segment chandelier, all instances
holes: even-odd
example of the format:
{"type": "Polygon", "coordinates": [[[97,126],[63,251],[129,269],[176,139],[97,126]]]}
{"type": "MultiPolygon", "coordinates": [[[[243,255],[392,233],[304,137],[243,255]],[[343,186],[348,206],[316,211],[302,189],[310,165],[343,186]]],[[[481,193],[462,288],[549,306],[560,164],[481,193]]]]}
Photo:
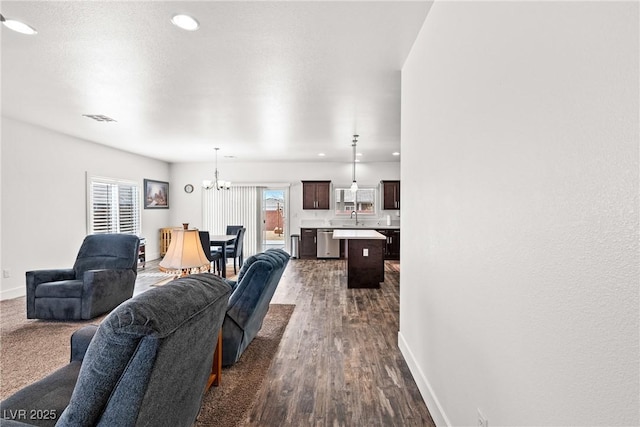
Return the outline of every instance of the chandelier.
{"type": "Polygon", "coordinates": [[[209,190],[214,188],[218,190],[224,189],[229,190],[232,182],[219,179],[218,162],[218,154],[219,148],[215,147],[216,156],[215,159],[215,168],[214,179],[213,181],[209,180],[203,180],[202,185],[204,189],[209,190]]]}
{"type": "Polygon", "coordinates": [[[352,143],[353,155],[352,179],[352,183],[350,188],[353,193],[357,192],[358,189],[358,185],[356,181],[356,149],[357,139],[360,135],[354,134],[352,143]]]}

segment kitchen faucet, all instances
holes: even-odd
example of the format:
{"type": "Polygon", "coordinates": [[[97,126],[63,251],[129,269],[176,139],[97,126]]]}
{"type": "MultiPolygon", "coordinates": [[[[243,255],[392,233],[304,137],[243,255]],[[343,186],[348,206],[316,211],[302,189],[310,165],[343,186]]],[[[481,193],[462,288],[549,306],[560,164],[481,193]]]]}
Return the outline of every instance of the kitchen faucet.
{"type": "Polygon", "coordinates": [[[358,223],[358,215],[357,211],[353,210],[350,215],[350,219],[352,219],[354,214],[355,214],[355,224],[357,227],[358,223]]]}

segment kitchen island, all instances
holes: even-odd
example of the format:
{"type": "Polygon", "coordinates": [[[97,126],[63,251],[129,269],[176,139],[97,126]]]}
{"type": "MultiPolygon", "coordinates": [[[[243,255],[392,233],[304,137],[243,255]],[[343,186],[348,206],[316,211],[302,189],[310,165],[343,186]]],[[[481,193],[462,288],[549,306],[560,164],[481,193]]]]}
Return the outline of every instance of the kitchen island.
{"type": "Polygon", "coordinates": [[[386,241],[386,237],[382,234],[374,230],[356,229],[337,229],[333,231],[333,239],[345,239],[345,250],[347,266],[347,282],[348,288],[380,288],[380,282],[384,282],[384,245],[386,241]]]}

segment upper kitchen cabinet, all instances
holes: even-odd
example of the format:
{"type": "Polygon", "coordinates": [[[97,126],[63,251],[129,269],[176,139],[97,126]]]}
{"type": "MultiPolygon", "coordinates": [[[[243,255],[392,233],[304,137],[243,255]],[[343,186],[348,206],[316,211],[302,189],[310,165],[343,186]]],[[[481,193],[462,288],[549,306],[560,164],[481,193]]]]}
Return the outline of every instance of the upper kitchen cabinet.
{"type": "Polygon", "coordinates": [[[382,186],[383,206],[383,210],[396,210],[400,209],[400,180],[390,181],[386,181],[381,181],[382,186]]]}
{"type": "Polygon", "coordinates": [[[328,210],[330,207],[330,185],[331,181],[302,181],[303,187],[303,209],[321,209],[328,210]]]}

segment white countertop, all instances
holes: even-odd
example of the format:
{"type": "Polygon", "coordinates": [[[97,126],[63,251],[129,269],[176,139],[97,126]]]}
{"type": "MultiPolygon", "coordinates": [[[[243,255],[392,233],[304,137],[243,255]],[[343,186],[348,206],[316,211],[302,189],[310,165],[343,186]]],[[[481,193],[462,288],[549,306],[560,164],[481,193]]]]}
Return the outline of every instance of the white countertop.
{"type": "Polygon", "coordinates": [[[352,225],[326,225],[322,226],[314,225],[309,225],[303,224],[300,228],[332,230],[345,229],[352,229],[375,230],[399,230],[401,226],[397,225],[393,225],[389,226],[383,225],[377,225],[373,226],[365,225],[359,225],[355,227],[352,225]]]}
{"type": "Polygon", "coordinates": [[[333,239],[376,239],[383,240],[387,238],[384,235],[374,230],[358,229],[335,229],[333,232],[333,239]]]}

